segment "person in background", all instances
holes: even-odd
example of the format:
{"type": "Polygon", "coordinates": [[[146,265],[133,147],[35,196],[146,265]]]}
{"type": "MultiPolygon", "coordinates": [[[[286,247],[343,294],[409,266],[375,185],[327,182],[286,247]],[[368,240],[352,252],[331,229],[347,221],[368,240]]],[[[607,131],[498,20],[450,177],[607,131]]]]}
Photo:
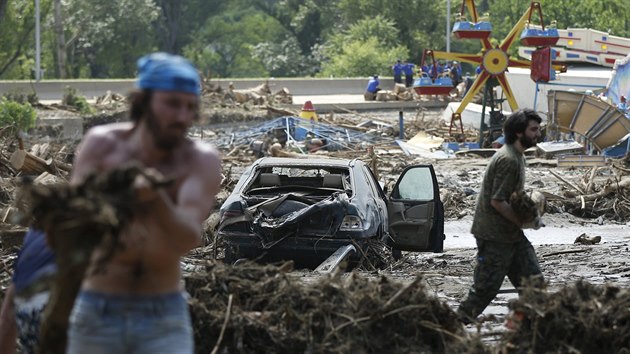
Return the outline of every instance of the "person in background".
{"type": "Polygon", "coordinates": [[[402,83],[403,64],[402,64],[400,59],[397,60],[397,61],[392,67],[394,78],[394,82],[397,83],[402,83]]]}
{"type": "Polygon", "coordinates": [[[456,61],[455,60],[452,64],[451,71],[451,77],[453,80],[455,86],[457,86],[463,80],[462,75],[462,70],[460,64],[456,61]]]}
{"type": "Polygon", "coordinates": [[[437,67],[437,76],[440,77],[441,77],[445,70],[445,66],[443,62],[439,61],[438,60],[437,67]]]}
{"type": "Polygon", "coordinates": [[[617,108],[625,114],[628,115],[628,113],[630,113],[628,105],[626,99],[626,97],[622,95],[621,97],[620,95],[620,101],[617,105],[617,108]]]}
{"type": "Polygon", "coordinates": [[[55,275],[57,270],[54,253],[47,244],[46,236],[43,232],[30,227],[24,238],[24,243],[16,259],[12,281],[5,294],[0,315],[0,354],[14,354],[16,350],[16,339],[18,340],[23,354],[32,354],[36,353],[38,343],[42,313],[49,299],[49,286],[51,278],[55,275]]]}
{"type": "Polygon", "coordinates": [[[406,62],[403,67],[403,69],[405,76],[405,86],[410,88],[413,84],[414,74],[415,64],[414,64],[410,62],[406,62]]]}
{"type": "Polygon", "coordinates": [[[369,80],[366,88],[366,92],[364,94],[364,99],[367,101],[372,101],[376,99],[376,93],[380,90],[379,85],[380,83],[378,75],[373,75],[369,80]]]}

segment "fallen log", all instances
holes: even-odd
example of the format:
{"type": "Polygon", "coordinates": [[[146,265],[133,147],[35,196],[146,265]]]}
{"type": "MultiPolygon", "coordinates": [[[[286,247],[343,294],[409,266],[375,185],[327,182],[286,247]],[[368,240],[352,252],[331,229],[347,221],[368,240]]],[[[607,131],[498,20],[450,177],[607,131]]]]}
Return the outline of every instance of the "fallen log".
{"type": "Polygon", "coordinates": [[[22,149],[18,149],[11,155],[10,159],[10,163],[13,168],[26,174],[40,174],[44,172],[48,172],[52,173],[54,171],[53,167],[44,160],[22,149]]]}
{"type": "Polygon", "coordinates": [[[602,190],[598,192],[590,194],[584,194],[576,198],[578,203],[582,203],[582,201],[592,201],[606,196],[621,189],[630,187],[630,178],[626,178],[616,183],[612,183],[608,185],[602,190]]]}
{"type": "Polygon", "coordinates": [[[298,116],[298,112],[292,111],[293,110],[284,109],[273,107],[269,105],[266,105],[265,108],[268,111],[275,114],[279,114],[283,116],[298,116]]]}
{"type": "Polygon", "coordinates": [[[578,186],[571,182],[565,179],[554,171],[550,170],[549,172],[554,176],[564,183],[570,187],[574,189],[582,194],[585,194],[584,190],[583,190],[578,186]]]}

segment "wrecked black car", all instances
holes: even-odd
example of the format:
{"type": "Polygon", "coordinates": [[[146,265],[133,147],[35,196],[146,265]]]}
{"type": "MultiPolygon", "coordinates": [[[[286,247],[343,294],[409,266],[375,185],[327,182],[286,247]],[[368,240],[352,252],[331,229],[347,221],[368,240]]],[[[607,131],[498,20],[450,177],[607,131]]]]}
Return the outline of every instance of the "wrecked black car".
{"type": "MultiPolygon", "coordinates": [[[[364,247],[370,239],[381,239],[395,250],[441,252],[443,248],[444,213],[434,169],[431,165],[409,166],[403,172],[388,197],[367,165],[359,160],[312,158],[261,158],[246,169],[229,197],[221,207],[218,235],[226,241],[226,263],[243,258],[265,261],[293,260],[297,266],[313,268],[343,247],[364,247]]],[[[357,249],[353,257],[360,258],[361,251],[357,249]]]]}

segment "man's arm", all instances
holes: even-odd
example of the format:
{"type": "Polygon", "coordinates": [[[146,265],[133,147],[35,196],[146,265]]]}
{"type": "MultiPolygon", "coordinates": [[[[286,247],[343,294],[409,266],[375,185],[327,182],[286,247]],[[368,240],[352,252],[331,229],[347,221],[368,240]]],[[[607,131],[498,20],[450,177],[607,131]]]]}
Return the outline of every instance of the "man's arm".
{"type": "Polygon", "coordinates": [[[17,329],[15,320],[14,297],[14,286],[12,283],[6,290],[0,314],[0,354],[14,354],[16,351],[16,347],[17,329]]]}
{"type": "Polygon", "coordinates": [[[155,191],[154,198],[148,202],[151,207],[150,211],[159,223],[173,249],[180,254],[185,254],[190,250],[201,245],[202,227],[203,222],[208,216],[214,207],[216,195],[220,189],[221,175],[221,161],[218,153],[215,149],[202,146],[199,159],[195,164],[194,169],[182,184],[178,193],[177,200],[174,204],[163,189],[155,191]]]}
{"type": "Polygon", "coordinates": [[[98,170],[102,159],[105,154],[113,149],[115,142],[106,129],[102,127],[94,127],[86,134],[81,142],[78,146],[75,155],[70,184],[79,184],[90,174],[98,170]]]}
{"type": "Polygon", "coordinates": [[[508,202],[504,200],[492,199],[490,203],[493,208],[501,215],[516,225],[520,228],[522,228],[522,224],[520,220],[508,202]]]}

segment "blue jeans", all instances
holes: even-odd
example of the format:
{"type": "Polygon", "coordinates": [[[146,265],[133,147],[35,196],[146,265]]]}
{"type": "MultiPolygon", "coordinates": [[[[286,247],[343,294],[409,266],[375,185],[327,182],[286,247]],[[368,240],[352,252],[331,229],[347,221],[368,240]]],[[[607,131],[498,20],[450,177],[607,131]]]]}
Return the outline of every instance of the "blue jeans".
{"type": "Polygon", "coordinates": [[[136,296],[128,295],[116,295],[87,291],[82,291],[77,298],[70,319],[67,353],[72,354],[138,353],[191,354],[194,349],[193,333],[187,303],[182,293],[173,293],[161,295],[136,296]]]}

